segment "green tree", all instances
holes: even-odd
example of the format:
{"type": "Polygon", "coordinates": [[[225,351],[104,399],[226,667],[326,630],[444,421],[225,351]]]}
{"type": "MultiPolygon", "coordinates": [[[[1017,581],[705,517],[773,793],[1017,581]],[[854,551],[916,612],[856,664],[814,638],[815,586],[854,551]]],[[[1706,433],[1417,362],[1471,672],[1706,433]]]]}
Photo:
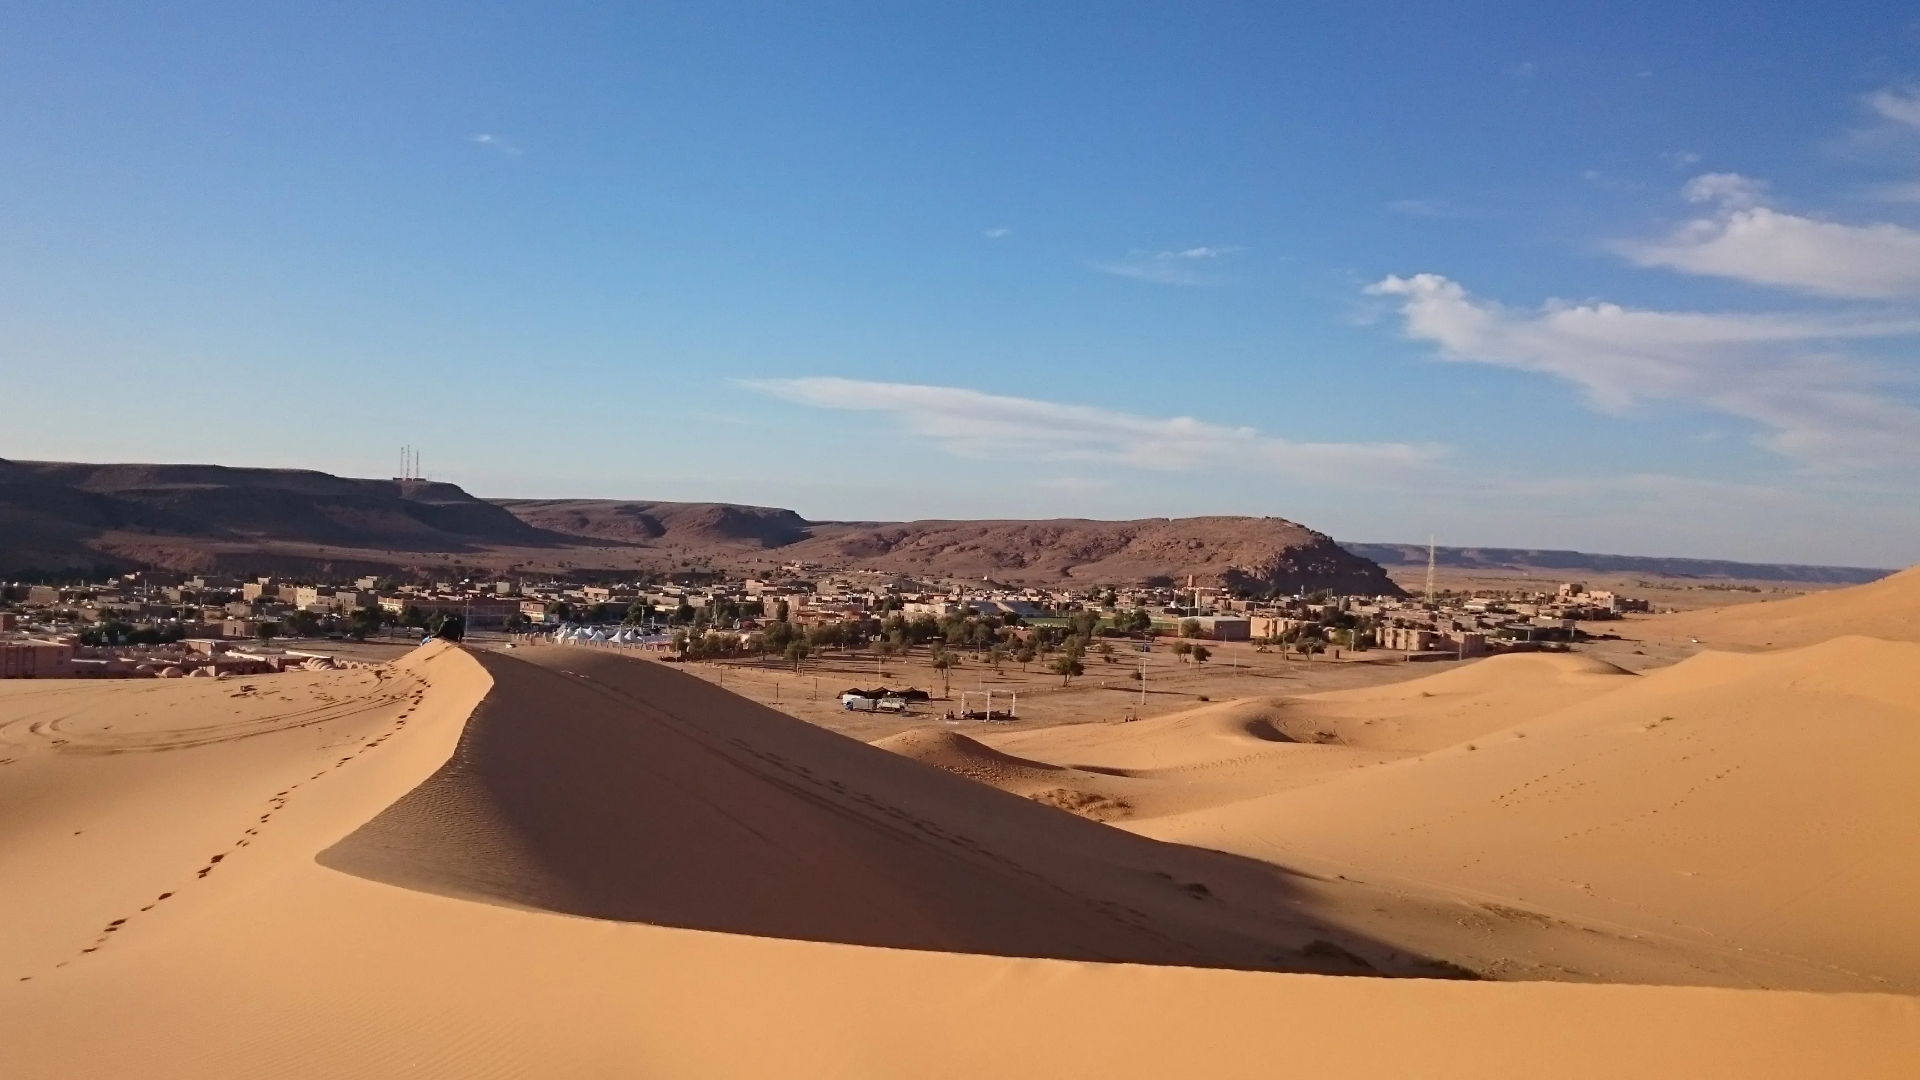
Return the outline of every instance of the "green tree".
{"type": "Polygon", "coordinates": [[[1179,639],[1172,644],[1172,652],[1185,663],[1195,647],[1189,640],[1179,639]]]}
{"type": "Polygon", "coordinates": [[[1192,645],[1191,652],[1192,660],[1196,663],[1204,664],[1210,659],[1211,653],[1210,649],[1204,645],[1192,645]]]}
{"type": "Polygon", "coordinates": [[[783,654],[793,665],[793,670],[798,673],[801,661],[809,655],[810,649],[803,637],[797,637],[787,643],[783,654]]]}
{"type": "MultiPolygon", "coordinates": [[[[376,606],[356,609],[350,618],[351,633],[355,637],[361,639],[377,634],[386,621],[386,611],[376,606]]],[[[517,616],[524,624],[526,616],[517,616]]]]}
{"type": "Polygon", "coordinates": [[[1198,638],[1203,636],[1203,627],[1197,619],[1184,619],[1179,625],[1180,636],[1184,638],[1198,638]]]}
{"type": "Polygon", "coordinates": [[[256,624],[255,635],[263,644],[269,642],[279,634],[279,627],[276,623],[264,621],[256,624]]]}
{"type": "Polygon", "coordinates": [[[1114,652],[1114,647],[1110,641],[1102,640],[1095,646],[1095,650],[1100,654],[1106,663],[1112,664],[1117,662],[1114,652]]]}
{"type": "Polygon", "coordinates": [[[1079,657],[1071,653],[1064,652],[1054,662],[1051,667],[1054,674],[1062,675],[1063,687],[1070,685],[1071,678],[1084,674],[1084,667],[1079,657]]]}
{"type": "Polygon", "coordinates": [[[943,681],[943,697],[950,697],[950,675],[952,668],[958,665],[958,658],[944,647],[937,644],[933,647],[931,662],[932,667],[941,674],[943,681]]]}

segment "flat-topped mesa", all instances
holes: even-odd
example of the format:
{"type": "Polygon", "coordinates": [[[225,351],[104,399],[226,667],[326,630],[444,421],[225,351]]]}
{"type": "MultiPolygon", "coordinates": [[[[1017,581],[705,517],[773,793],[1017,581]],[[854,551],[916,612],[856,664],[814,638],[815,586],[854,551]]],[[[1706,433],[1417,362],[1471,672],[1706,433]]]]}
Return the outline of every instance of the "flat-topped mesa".
{"type": "Polygon", "coordinates": [[[723,503],[688,503],[586,499],[531,500],[504,499],[493,501],[534,527],[574,536],[643,544],[669,537],[669,542],[689,545],[710,544],[776,548],[808,539],[810,523],[792,510],[723,503]]]}
{"type": "Polygon", "coordinates": [[[1224,516],[1107,521],[1080,519],[876,522],[810,521],[790,509],[733,504],[583,499],[479,499],[454,484],[417,479],[355,479],[308,470],[239,468],[211,465],[57,463],[0,461],[0,575],[149,568],[251,575],[267,573],[332,578],[397,570],[648,573],[689,566],[747,576],[765,573],[776,562],[810,563],[827,569],[870,570],[933,578],[992,580],[1025,585],[1198,585],[1260,594],[1330,591],[1360,595],[1400,595],[1381,567],[1340,547],[1324,534],[1283,518],[1224,516]]]}
{"type": "Polygon", "coordinates": [[[541,529],[583,537],[644,543],[687,554],[704,553],[717,561],[778,548],[782,559],[842,569],[866,569],[932,577],[991,579],[1012,583],[1193,583],[1260,594],[1307,592],[1323,589],[1357,595],[1403,595],[1377,564],[1343,549],[1328,536],[1281,517],[1220,516],[1109,521],[1085,519],[1003,520],[923,520],[903,522],[810,522],[787,510],[729,505],[591,500],[537,501],[504,499],[500,504],[541,529]]]}

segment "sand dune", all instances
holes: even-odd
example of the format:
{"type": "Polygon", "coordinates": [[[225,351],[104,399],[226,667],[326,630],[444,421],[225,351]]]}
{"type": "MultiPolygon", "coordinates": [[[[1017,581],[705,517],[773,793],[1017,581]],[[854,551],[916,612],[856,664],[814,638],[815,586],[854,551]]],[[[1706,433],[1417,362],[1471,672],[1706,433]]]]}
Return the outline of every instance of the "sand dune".
{"type": "Polygon", "coordinates": [[[1265,697],[1210,704],[1153,719],[1121,724],[1066,725],[1012,733],[980,732],[976,750],[958,753],[951,740],[926,733],[884,740],[875,744],[1020,795],[1058,788],[1083,793],[1082,798],[1125,803],[1126,813],[1109,813],[1103,819],[1158,817],[1256,798],[1447,746],[1630,684],[1634,677],[1613,665],[1574,655],[1522,654],[1495,658],[1413,682],[1285,699],[1265,697]]]}
{"type": "Polygon", "coordinates": [[[1659,640],[1695,638],[1710,648],[1783,648],[1809,645],[1843,635],[1861,635],[1896,641],[1920,642],[1920,569],[1919,565],[1868,584],[1788,599],[1660,616],[1634,622],[1630,632],[1659,640]]]}
{"type": "Polygon", "coordinates": [[[1632,684],[1632,674],[1603,661],[1579,655],[1534,653],[1497,656],[1414,682],[1312,695],[1290,702],[1276,719],[1278,726],[1295,738],[1380,750],[1424,752],[1440,749],[1632,684]]]}
{"type": "MultiPolygon", "coordinates": [[[[1352,969],[1335,956],[1300,955],[1313,940],[1331,935],[1286,912],[1289,877],[1262,863],[1148,840],[1065,815],[797,721],[665,666],[587,649],[541,648],[517,655],[475,654],[494,682],[447,763],[413,791],[320,856],[322,865],[410,888],[598,918],[842,943],[1063,958],[1299,970],[1352,969]]],[[[1342,948],[1368,952],[1366,943],[1339,939],[1342,948]]],[[[1401,955],[1402,968],[1421,971],[1417,958],[1401,955]]]]}
{"type": "MultiPolygon", "coordinates": [[[[1528,975],[1557,962],[1573,977],[1613,977],[1641,961],[1609,951],[1660,941],[1670,957],[1687,957],[1683,981],[1819,989],[1920,989],[1920,935],[1915,934],[1911,898],[1920,888],[1920,791],[1920,645],[1844,637],[1806,649],[1758,655],[1704,654],[1578,704],[1461,745],[1270,797],[1138,824],[1142,832],[1475,905],[1486,936],[1473,961],[1483,970],[1528,975]],[[1536,941],[1531,957],[1502,954],[1502,923],[1525,924],[1536,941]]],[[[1438,944],[1423,932],[1405,940],[1438,944]]]]}
{"type": "Polygon", "coordinates": [[[914,729],[874,742],[874,746],[947,772],[1096,820],[1105,821],[1131,816],[1134,807],[1126,800],[1128,779],[1019,758],[999,751],[957,732],[943,729],[914,729]]]}
{"type": "MultiPolygon", "coordinates": [[[[40,1077],[686,1077],[1271,1076],[1278,1068],[1323,1077],[1907,1077],[1920,1044],[1920,1000],[1903,996],[1359,978],[958,954],[791,939],[831,925],[830,903],[860,904],[839,927],[995,951],[1020,934],[1058,936],[1070,951],[1163,950],[1231,959],[1253,917],[1287,940],[1319,919],[1285,912],[1363,887],[1277,875],[1247,860],[1147,841],[768,714],[680,673],[597,654],[554,649],[530,663],[432,645],[381,671],[281,675],[243,695],[231,683],[0,684],[0,1039],[9,1075],[40,1077]],[[778,919],[781,906],[811,914],[812,924],[718,934],[625,919],[746,923],[778,919]],[[927,909],[915,918],[847,897],[865,888],[927,909]],[[1205,872],[1213,899],[1153,874],[1205,872]],[[633,906],[612,918],[578,917],[607,904],[633,906]],[[1144,947],[1137,918],[1168,933],[1144,947]],[[725,891],[674,880],[718,874],[725,891]],[[956,896],[925,896],[924,874],[956,896]]],[[[1896,679],[1859,698],[1895,710],[1905,691],[1896,679]]],[[[1342,936],[1378,959],[1380,944],[1342,936]]]]}

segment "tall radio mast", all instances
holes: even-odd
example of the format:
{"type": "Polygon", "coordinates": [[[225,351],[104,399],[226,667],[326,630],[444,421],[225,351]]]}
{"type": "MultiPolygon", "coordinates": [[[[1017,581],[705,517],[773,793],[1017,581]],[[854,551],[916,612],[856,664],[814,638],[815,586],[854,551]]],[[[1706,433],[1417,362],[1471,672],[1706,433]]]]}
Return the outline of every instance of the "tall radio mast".
{"type": "Polygon", "coordinates": [[[1429,554],[1425,586],[1425,601],[1431,607],[1435,602],[1435,547],[1434,538],[1430,533],[1429,554]]]}

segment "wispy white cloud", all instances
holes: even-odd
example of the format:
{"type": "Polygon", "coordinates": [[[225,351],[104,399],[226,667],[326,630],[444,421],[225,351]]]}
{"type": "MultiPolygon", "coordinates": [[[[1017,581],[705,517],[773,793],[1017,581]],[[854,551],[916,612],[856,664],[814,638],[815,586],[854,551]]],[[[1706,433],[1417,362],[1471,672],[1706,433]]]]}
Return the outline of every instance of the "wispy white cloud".
{"type": "Polygon", "coordinates": [[[1920,411],[1894,393],[1886,372],[1832,351],[1838,341],[1920,334],[1920,318],[1869,316],[1811,317],[1647,311],[1606,303],[1550,303],[1537,311],[1516,311],[1470,296],[1462,286],[1437,274],[1390,276],[1368,287],[1367,292],[1399,299],[1407,336],[1436,344],[1445,359],[1496,365],[1558,376],[1584,388],[1598,407],[1617,411],[1649,398],[1685,402],[1745,418],[1769,430],[1763,445],[1812,465],[1855,468],[1909,467],[1920,460],[1920,411]]]}
{"type": "Polygon", "coordinates": [[[1285,475],[1294,479],[1336,481],[1362,475],[1388,475],[1423,470],[1445,454],[1444,448],[1397,443],[1329,443],[1296,441],[1263,434],[1252,428],[1223,426],[1185,417],[1149,417],[1093,407],[990,394],[966,388],[821,377],[743,381],[748,388],[806,406],[883,414],[905,431],[958,456],[1094,464],[1165,473],[1218,470],[1285,475]]]}
{"type": "Polygon", "coordinates": [[[1715,214],[1686,222],[1661,240],[1615,243],[1614,249],[1640,265],[1665,267],[1690,273],[1726,277],[1766,285],[1791,287],[1826,296],[1875,299],[1920,298],[1920,231],[1886,223],[1851,225],[1782,212],[1768,207],[1763,183],[1735,174],[1707,174],[1690,180],[1682,191],[1690,201],[1717,204],[1715,214]]]}
{"type": "Polygon", "coordinates": [[[1888,120],[1911,127],[1920,128],[1920,89],[1907,88],[1900,91],[1889,88],[1877,91],[1867,96],[1866,101],[1875,113],[1888,120]]]}
{"type": "Polygon", "coordinates": [[[471,135],[469,141],[474,144],[508,156],[518,156],[522,154],[522,150],[517,146],[497,135],[485,133],[471,135]]]}
{"type": "Polygon", "coordinates": [[[1231,253],[1237,249],[1206,246],[1197,246],[1181,250],[1135,251],[1124,259],[1108,262],[1094,262],[1093,268],[1102,272],[1150,283],[1194,286],[1212,283],[1201,271],[1205,264],[1231,253]]]}
{"type": "Polygon", "coordinates": [[[984,230],[984,236],[988,239],[1000,239],[1012,234],[1014,230],[1010,227],[1002,226],[996,226],[984,230]]]}
{"type": "Polygon", "coordinates": [[[1682,195],[1687,201],[1695,203],[1717,203],[1726,208],[1741,209],[1758,205],[1766,195],[1767,189],[1765,182],[1734,173],[1707,173],[1695,177],[1682,186],[1682,195]]]}

